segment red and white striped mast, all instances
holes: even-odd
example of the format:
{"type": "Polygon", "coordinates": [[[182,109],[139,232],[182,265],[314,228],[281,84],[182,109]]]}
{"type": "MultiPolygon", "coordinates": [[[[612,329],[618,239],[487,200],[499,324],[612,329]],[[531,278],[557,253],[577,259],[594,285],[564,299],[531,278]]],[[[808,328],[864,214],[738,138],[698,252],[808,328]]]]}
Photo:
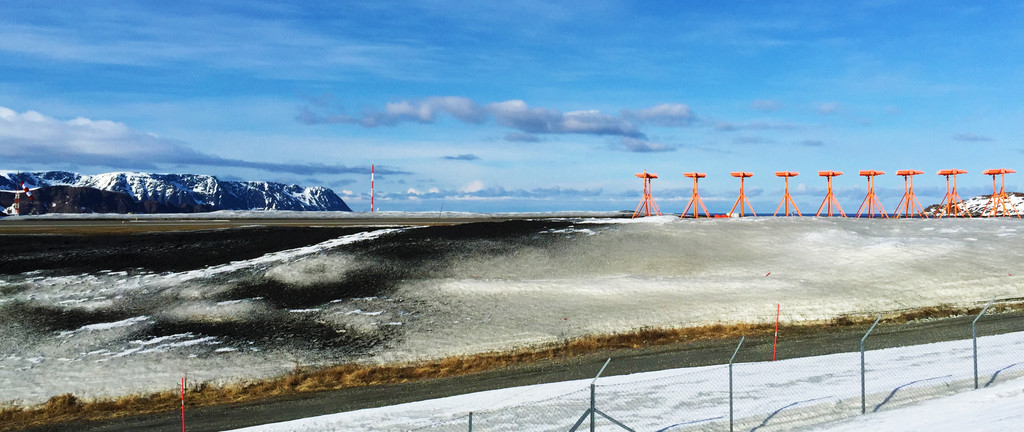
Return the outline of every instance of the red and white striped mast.
{"type": "Polygon", "coordinates": [[[20,215],[20,202],[21,194],[24,193],[30,198],[30,200],[34,201],[31,191],[25,186],[24,181],[21,184],[21,190],[15,191],[15,196],[13,208],[15,217],[20,215]]]}
{"type": "Polygon", "coordinates": [[[374,208],[375,191],[374,178],[375,168],[374,164],[371,164],[371,207],[370,209],[371,213],[375,211],[374,208]]]}

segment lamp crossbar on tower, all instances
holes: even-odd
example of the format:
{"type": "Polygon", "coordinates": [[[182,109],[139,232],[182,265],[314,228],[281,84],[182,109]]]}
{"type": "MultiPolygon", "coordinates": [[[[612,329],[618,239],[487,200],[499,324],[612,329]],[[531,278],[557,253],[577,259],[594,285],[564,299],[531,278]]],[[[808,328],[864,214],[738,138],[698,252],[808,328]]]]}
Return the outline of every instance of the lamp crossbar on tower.
{"type": "Polygon", "coordinates": [[[939,170],[936,174],[945,176],[946,182],[946,193],[943,199],[940,203],[936,212],[936,217],[961,217],[964,215],[971,217],[964,207],[963,201],[958,194],[957,187],[957,175],[962,174],[966,174],[967,170],[953,169],[939,170]],[[952,189],[950,186],[950,176],[953,180],[952,189]]]}
{"type": "Polygon", "coordinates": [[[800,174],[797,172],[785,171],[775,172],[776,176],[785,178],[785,193],[783,198],[776,210],[774,216],[777,216],[780,209],[785,205],[785,217],[790,215],[789,207],[791,203],[798,216],[802,216],[795,202],[789,192],[789,181],[790,177],[794,177],[800,174]]]}
{"type": "Polygon", "coordinates": [[[843,172],[839,171],[818,171],[819,176],[826,177],[827,179],[827,192],[826,196],[818,210],[816,216],[820,216],[823,209],[827,206],[827,217],[833,217],[833,206],[838,209],[839,212],[844,218],[846,215],[836,198],[833,192],[833,177],[843,175],[843,172]]]}
{"type": "Polygon", "coordinates": [[[982,211],[983,216],[997,217],[997,209],[1002,208],[1002,216],[1008,217],[1010,213],[1007,208],[1008,203],[1009,208],[1019,219],[1021,216],[1013,204],[1008,202],[1009,198],[1005,191],[1005,174],[1016,173],[1016,170],[1001,168],[999,169],[990,169],[983,172],[986,175],[991,175],[993,179],[993,192],[992,196],[988,201],[982,211]],[[997,193],[996,186],[996,182],[995,178],[997,175],[1001,177],[1001,186],[997,193]],[[986,213],[990,202],[991,204],[991,215],[986,213]]]}
{"type": "Polygon", "coordinates": [[[867,193],[859,208],[858,207],[857,217],[859,218],[866,206],[868,218],[875,218],[875,210],[877,209],[883,218],[888,218],[887,212],[886,212],[876,196],[874,189],[874,177],[880,175],[884,175],[885,171],[873,170],[861,170],[858,175],[867,177],[867,193]]]}
{"type": "Polygon", "coordinates": [[[734,212],[738,205],[739,206],[740,212],[740,217],[745,216],[744,211],[744,204],[748,206],[753,216],[757,216],[751,204],[745,195],[745,191],[744,184],[745,178],[752,177],[754,173],[748,172],[730,172],[731,176],[739,178],[741,182],[739,193],[739,196],[729,213],[730,217],[734,212]]]}
{"type": "Polygon", "coordinates": [[[652,213],[658,215],[662,214],[659,209],[652,196],[651,189],[651,180],[657,178],[658,178],[657,174],[649,173],[645,170],[641,173],[634,174],[637,177],[643,179],[644,187],[643,198],[633,214],[631,218],[635,218],[641,214],[641,210],[644,216],[651,216],[652,213]]]}
{"type": "Polygon", "coordinates": [[[913,191],[913,176],[925,173],[919,170],[899,170],[895,175],[903,176],[905,180],[905,192],[898,205],[893,215],[896,219],[900,217],[900,210],[903,209],[905,217],[909,218],[913,217],[911,211],[915,214],[925,218],[929,217],[924,212],[913,191]]]}
{"type": "Polygon", "coordinates": [[[688,173],[684,173],[684,176],[693,179],[692,195],[686,207],[679,217],[686,217],[691,207],[693,208],[693,218],[699,218],[698,207],[703,210],[706,217],[711,217],[699,195],[698,186],[698,179],[706,177],[706,173],[690,172],[688,173]]]}

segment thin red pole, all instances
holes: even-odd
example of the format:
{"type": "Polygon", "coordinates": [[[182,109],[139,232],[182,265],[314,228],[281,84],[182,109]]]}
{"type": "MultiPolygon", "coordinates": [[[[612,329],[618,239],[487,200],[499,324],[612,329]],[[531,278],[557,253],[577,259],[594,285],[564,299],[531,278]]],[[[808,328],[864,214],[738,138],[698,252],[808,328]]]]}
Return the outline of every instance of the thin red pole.
{"type": "Polygon", "coordinates": [[[777,317],[776,324],[774,341],[773,346],[773,357],[772,361],[776,361],[776,351],[778,335],[779,324],[779,320],[781,305],[777,303],[777,317]]]}
{"type": "Polygon", "coordinates": [[[375,211],[374,208],[375,188],[374,181],[375,165],[371,163],[371,210],[370,208],[371,213],[375,211]]]}
{"type": "Polygon", "coordinates": [[[182,377],[181,384],[181,414],[182,428],[182,432],[185,432],[185,377],[182,377]]]}

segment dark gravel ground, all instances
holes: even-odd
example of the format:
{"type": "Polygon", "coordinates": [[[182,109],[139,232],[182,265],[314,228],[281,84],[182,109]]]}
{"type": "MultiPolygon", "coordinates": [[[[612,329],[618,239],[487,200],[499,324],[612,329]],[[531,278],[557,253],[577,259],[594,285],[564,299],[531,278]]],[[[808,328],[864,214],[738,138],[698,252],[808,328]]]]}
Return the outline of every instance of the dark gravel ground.
{"type": "Polygon", "coordinates": [[[363,228],[265,227],[250,227],[229,229],[128,234],[86,235],[52,234],[0,234],[0,242],[6,246],[0,249],[0,274],[16,274],[40,269],[65,273],[77,273],[102,269],[120,271],[140,268],[155,272],[187,270],[258,257],[271,252],[314,244],[345,235],[368,230],[363,228]]]}

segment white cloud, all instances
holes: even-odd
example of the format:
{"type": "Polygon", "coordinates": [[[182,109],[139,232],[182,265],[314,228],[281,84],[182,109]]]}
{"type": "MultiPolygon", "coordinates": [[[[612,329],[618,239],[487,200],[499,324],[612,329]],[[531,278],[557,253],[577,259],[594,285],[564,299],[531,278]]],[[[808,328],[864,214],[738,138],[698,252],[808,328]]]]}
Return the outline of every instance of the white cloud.
{"type": "Polygon", "coordinates": [[[308,124],[355,124],[370,128],[380,126],[394,126],[401,123],[412,122],[427,124],[433,123],[439,114],[446,113],[465,123],[479,124],[492,117],[500,124],[516,129],[520,134],[511,134],[505,138],[514,141],[536,141],[532,134],[579,134],[639,137],[644,136],[632,122],[619,117],[602,113],[596,110],[582,110],[563,113],[549,108],[531,108],[523,100],[514,100],[492,103],[482,107],[468,98],[457,96],[430,97],[420,101],[400,101],[387,103],[382,111],[368,112],[361,116],[317,114],[308,108],[303,109],[297,117],[299,121],[308,124]]]}
{"type": "Polygon", "coordinates": [[[759,130],[769,130],[788,131],[806,129],[806,126],[798,124],[781,123],[761,121],[758,121],[746,123],[738,123],[724,122],[715,123],[714,128],[719,131],[759,130]]]}
{"type": "Polygon", "coordinates": [[[545,108],[530,108],[523,100],[511,100],[487,105],[487,109],[499,123],[532,134],[563,134],[568,133],[602,135],[614,135],[639,137],[643,134],[630,122],[614,116],[604,114],[596,110],[572,111],[564,114],[556,110],[545,108]]]}
{"type": "Polygon", "coordinates": [[[660,143],[639,139],[627,137],[622,137],[619,142],[621,149],[630,152],[644,153],[653,152],[667,152],[676,150],[676,148],[660,143]]]}
{"type": "MultiPolygon", "coordinates": [[[[316,164],[261,162],[225,158],[197,151],[183,142],[133,130],[125,124],[107,120],[94,120],[79,117],[65,122],[34,111],[20,113],[5,107],[0,107],[0,158],[11,164],[19,163],[44,165],[67,164],[82,166],[108,167],[122,169],[154,169],[162,165],[191,165],[250,168],[268,171],[304,174],[324,173],[333,174],[366,172],[367,168],[316,164]]],[[[403,172],[386,168],[378,168],[378,173],[389,174],[406,174],[403,172]]]]}
{"type": "Polygon", "coordinates": [[[474,180],[474,181],[465,186],[461,190],[461,192],[470,193],[475,193],[485,189],[483,182],[479,180],[474,180]]]}
{"type": "Polygon", "coordinates": [[[837,102],[828,102],[820,104],[817,108],[818,112],[825,115],[829,115],[837,113],[840,107],[837,102]]]}
{"type": "Polygon", "coordinates": [[[345,124],[356,124],[370,128],[380,126],[392,126],[407,122],[416,122],[426,124],[433,123],[439,114],[445,113],[467,123],[481,123],[486,120],[487,114],[481,107],[468,98],[455,96],[445,96],[443,97],[432,97],[419,101],[406,101],[388,102],[383,111],[366,113],[360,117],[345,115],[322,116],[314,113],[307,108],[298,115],[298,120],[307,124],[320,124],[324,123],[345,124]]]}
{"type": "Polygon", "coordinates": [[[625,110],[622,111],[622,117],[646,122],[660,126],[685,126],[690,125],[694,121],[695,117],[691,110],[687,105],[681,104],[661,104],[653,107],[637,111],[625,110]]]}

